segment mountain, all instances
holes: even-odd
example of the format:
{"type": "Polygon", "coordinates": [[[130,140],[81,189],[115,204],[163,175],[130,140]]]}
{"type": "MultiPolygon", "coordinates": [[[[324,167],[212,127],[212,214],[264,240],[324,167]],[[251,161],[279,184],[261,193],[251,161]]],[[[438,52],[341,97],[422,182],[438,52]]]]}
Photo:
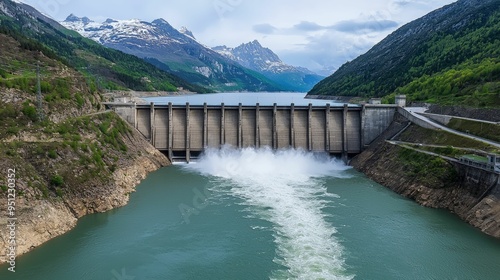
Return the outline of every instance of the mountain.
{"type": "Polygon", "coordinates": [[[321,82],[310,91],[310,95],[338,95],[376,97],[387,96],[392,97],[396,94],[407,94],[411,100],[478,106],[500,106],[500,24],[500,0],[461,0],[435,11],[403,26],[391,34],[363,55],[352,61],[345,64],[331,76],[321,82]]]}
{"type": "Polygon", "coordinates": [[[148,63],[136,57],[112,49],[106,48],[67,29],[55,21],[47,17],[28,5],[7,0],[0,0],[0,32],[8,35],[18,41],[24,48],[38,51],[69,66],[79,70],[90,79],[94,80],[95,86],[105,89],[122,89],[176,91],[181,87],[187,90],[198,92],[208,92],[206,88],[193,85],[176,76],[163,71],[148,63]]]}
{"type": "Polygon", "coordinates": [[[268,48],[264,48],[257,40],[255,40],[246,44],[242,44],[235,48],[230,48],[226,46],[222,46],[214,47],[213,50],[247,68],[251,69],[260,73],[279,84],[283,89],[291,91],[298,91],[305,92],[309,90],[317,83],[325,77],[316,74],[305,68],[291,66],[284,63],[281,60],[273,51],[268,48]]]}
{"type": "Polygon", "coordinates": [[[214,90],[223,91],[237,90],[242,91],[273,91],[282,90],[279,86],[255,71],[245,68],[197,42],[192,33],[184,27],[180,32],[163,19],[159,19],[149,22],[134,19],[130,20],[117,20],[109,19],[102,23],[92,21],[86,17],[80,18],[72,14],[65,19],[61,24],[68,28],[76,31],[82,35],[108,47],[142,58],[163,70],[168,71],[198,85],[206,86],[214,90]]]}

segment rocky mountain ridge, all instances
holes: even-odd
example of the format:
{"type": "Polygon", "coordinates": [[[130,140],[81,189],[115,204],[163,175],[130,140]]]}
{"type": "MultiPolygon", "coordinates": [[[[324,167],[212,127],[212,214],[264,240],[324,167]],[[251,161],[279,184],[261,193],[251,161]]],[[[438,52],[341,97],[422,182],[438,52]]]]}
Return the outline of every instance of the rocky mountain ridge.
{"type": "Polygon", "coordinates": [[[278,55],[268,48],[263,47],[259,41],[255,40],[248,43],[242,44],[235,48],[231,48],[226,46],[219,46],[212,48],[222,55],[238,63],[243,66],[256,71],[275,81],[287,90],[296,91],[308,91],[318,82],[323,79],[323,77],[305,68],[288,65],[281,60],[278,55]]]}
{"type": "Polygon", "coordinates": [[[65,19],[61,24],[70,29],[105,46],[142,58],[163,70],[168,71],[198,85],[206,86],[214,90],[223,91],[235,90],[252,91],[273,91],[282,90],[279,86],[263,76],[238,64],[201,44],[196,40],[192,32],[183,27],[180,32],[163,19],[157,19],[151,22],[142,21],[137,19],[127,20],[117,20],[109,19],[102,23],[97,23],[85,17],[78,17],[72,14],[65,19]]]}
{"type": "MultiPolygon", "coordinates": [[[[279,57],[272,51],[268,48],[264,48],[256,39],[254,41],[241,45],[235,48],[230,48],[226,46],[214,47],[213,49],[230,58],[236,61],[242,65],[248,68],[260,71],[264,71],[276,73],[279,73],[287,71],[298,71],[295,67],[283,63],[279,57]]],[[[311,71],[307,74],[313,73],[311,71]]]]}

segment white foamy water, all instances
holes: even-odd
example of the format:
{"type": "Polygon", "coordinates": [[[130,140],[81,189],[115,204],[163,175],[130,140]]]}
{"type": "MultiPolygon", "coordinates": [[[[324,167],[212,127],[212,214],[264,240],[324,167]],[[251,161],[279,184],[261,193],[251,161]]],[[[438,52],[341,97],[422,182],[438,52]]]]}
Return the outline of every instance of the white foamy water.
{"type": "Polygon", "coordinates": [[[327,192],[323,179],[330,176],[345,177],[342,172],[349,168],[341,162],[325,157],[319,157],[303,151],[293,150],[287,150],[275,152],[267,149],[249,149],[237,150],[229,148],[225,148],[221,150],[208,150],[198,163],[186,167],[203,174],[219,178],[223,178],[221,188],[228,188],[231,195],[241,198],[244,202],[252,216],[271,222],[273,226],[272,230],[277,248],[277,255],[274,261],[288,269],[276,271],[269,278],[274,279],[350,279],[354,277],[346,274],[342,254],[343,248],[334,235],[336,231],[335,227],[325,220],[325,215],[322,209],[328,206],[336,196],[327,192]]]}

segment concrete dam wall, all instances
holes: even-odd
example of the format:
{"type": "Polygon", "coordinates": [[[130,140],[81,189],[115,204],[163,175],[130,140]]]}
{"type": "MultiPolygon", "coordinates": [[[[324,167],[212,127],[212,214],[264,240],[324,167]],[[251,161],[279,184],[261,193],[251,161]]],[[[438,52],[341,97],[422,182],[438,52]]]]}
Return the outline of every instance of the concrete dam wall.
{"type": "Polygon", "coordinates": [[[397,109],[396,105],[377,105],[351,106],[340,104],[321,106],[296,106],[292,104],[288,106],[262,106],[258,104],[252,106],[240,105],[236,106],[216,105],[162,105],[114,104],[108,103],[107,106],[112,108],[124,119],[138,130],[158,149],[166,153],[171,160],[190,160],[198,155],[206,148],[219,148],[225,144],[240,148],[253,147],[258,148],[266,146],[275,149],[295,148],[315,152],[323,152],[346,155],[359,153],[385,130],[390,125],[397,109]]]}

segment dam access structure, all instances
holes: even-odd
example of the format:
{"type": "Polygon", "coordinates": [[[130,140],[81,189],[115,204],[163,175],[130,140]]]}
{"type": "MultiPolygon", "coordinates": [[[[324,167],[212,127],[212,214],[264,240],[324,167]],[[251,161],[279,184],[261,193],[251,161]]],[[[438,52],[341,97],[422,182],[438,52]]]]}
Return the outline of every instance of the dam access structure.
{"type": "Polygon", "coordinates": [[[265,106],[258,104],[250,106],[246,105],[227,106],[223,103],[219,105],[194,105],[187,103],[183,105],[164,104],[106,103],[107,107],[113,110],[134,127],[156,148],[166,154],[171,161],[190,161],[196,158],[207,148],[220,148],[225,145],[241,148],[251,147],[256,148],[268,147],[274,150],[292,148],[315,152],[325,152],[329,154],[346,156],[360,153],[373,141],[389,127],[397,110],[398,105],[369,105],[328,104],[321,106],[297,106],[293,104],[286,106],[277,105],[265,106]]]}

